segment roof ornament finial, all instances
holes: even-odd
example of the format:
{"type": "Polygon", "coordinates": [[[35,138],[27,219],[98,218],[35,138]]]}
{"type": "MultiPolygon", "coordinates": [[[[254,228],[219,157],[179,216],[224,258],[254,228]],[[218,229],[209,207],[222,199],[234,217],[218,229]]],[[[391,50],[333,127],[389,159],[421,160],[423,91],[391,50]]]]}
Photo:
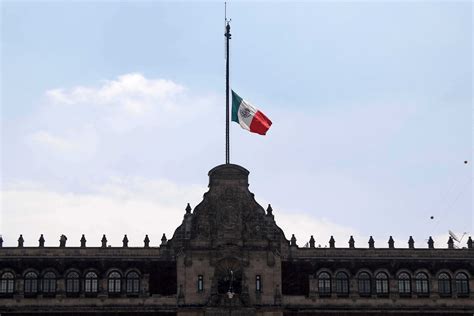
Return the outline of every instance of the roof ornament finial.
{"type": "Polygon", "coordinates": [[[185,209],[186,213],[187,214],[191,214],[192,207],[191,209],[190,203],[187,203],[187,205],[185,209]]]}
{"type": "Polygon", "coordinates": [[[449,236],[447,244],[448,244],[448,249],[454,249],[454,241],[452,237],[453,236],[449,236]]]}
{"type": "Polygon", "coordinates": [[[388,242],[389,248],[391,249],[395,248],[394,245],[394,240],[392,236],[390,236],[388,242]]]}
{"type": "Polygon", "coordinates": [[[66,247],[66,244],[67,238],[63,233],[60,237],[60,247],[66,247]]]}
{"type": "Polygon", "coordinates": [[[429,236],[428,243],[427,241],[428,245],[429,250],[430,249],[434,249],[434,239],[433,241],[432,236],[429,236]]]}
{"type": "Polygon", "coordinates": [[[161,239],[161,245],[159,246],[165,246],[167,243],[167,238],[164,232],[161,239]]]}
{"type": "Polygon", "coordinates": [[[85,248],[86,247],[86,243],[87,241],[84,234],[82,234],[82,236],[80,240],[81,248],[85,248]]]}
{"type": "Polygon", "coordinates": [[[129,240],[128,239],[127,235],[125,234],[123,239],[122,242],[123,242],[123,246],[124,248],[128,247],[129,240]]]}
{"type": "Polygon", "coordinates": [[[20,236],[18,240],[18,247],[22,248],[24,245],[24,239],[21,233],[20,236]]]}
{"type": "Polygon", "coordinates": [[[107,239],[105,234],[103,234],[103,236],[101,240],[101,246],[102,248],[106,248],[107,246],[107,239]]]}
{"type": "Polygon", "coordinates": [[[43,234],[41,234],[41,235],[38,241],[39,241],[39,247],[44,247],[45,243],[45,240],[43,234]]]}
{"type": "Polygon", "coordinates": [[[273,210],[271,204],[268,204],[267,210],[266,210],[267,212],[267,216],[272,216],[273,218],[273,210]]]}
{"type": "Polygon", "coordinates": [[[146,235],[144,241],[144,248],[149,248],[150,240],[148,236],[149,235],[146,235]]]}
{"type": "Polygon", "coordinates": [[[331,235],[329,242],[330,248],[335,248],[335,240],[333,236],[331,235]]]}
{"type": "Polygon", "coordinates": [[[21,233],[20,236],[18,240],[18,247],[22,248],[24,245],[24,239],[21,233]]]}
{"type": "Polygon", "coordinates": [[[368,243],[369,244],[369,248],[374,248],[375,241],[374,240],[372,236],[370,236],[368,243]]]}
{"type": "Polygon", "coordinates": [[[297,247],[296,238],[294,234],[292,234],[292,236],[290,240],[290,246],[294,246],[297,247]]]}
{"type": "Polygon", "coordinates": [[[352,235],[351,234],[349,241],[349,248],[355,248],[355,241],[352,235]]]}

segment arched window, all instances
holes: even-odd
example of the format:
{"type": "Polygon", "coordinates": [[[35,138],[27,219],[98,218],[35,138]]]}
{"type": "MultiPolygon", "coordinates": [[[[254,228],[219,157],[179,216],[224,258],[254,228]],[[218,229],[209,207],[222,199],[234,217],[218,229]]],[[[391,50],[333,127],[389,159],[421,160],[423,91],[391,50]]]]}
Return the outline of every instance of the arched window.
{"type": "Polygon", "coordinates": [[[111,293],[120,293],[121,291],[121,277],[120,273],[114,271],[110,273],[108,277],[108,292],[111,293]]]}
{"type": "Polygon", "coordinates": [[[388,278],[387,274],[382,272],[381,272],[376,275],[376,281],[375,279],[376,285],[376,293],[379,295],[387,295],[389,291],[388,278]]]}
{"type": "Polygon", "coordinates": [[[369,274],[365,272],[363,272],[359,274],[358,281],[359,295],[363,296],[367,296],[371,294],[371,279],[369,274]]]}
{"type": "Polygon", "coordinates": [[[24,289],[25,295],[36,295],[38,291],[38,275],[34,272],[30,272],[26,273],[24,279],[24,289]]]}
{"type": "Polygon", "coordinates": [[[126,290],[127,294],[137,294],[139,293],[140,279],[138,274],[139,273],[131,271],[133,272],[129,272],[126,277],[126,290]]]}
{"type": "Polygon", "coordinates": [[[93,295],[97,293],[98,291],[98,277],[96,273],[94,272],[89,272],[85,275],[84,286],[84,290],[87,296],[88,295],[93,295]]]}
{"type": "Polygon", "coordinates": [[[469,287],[469,280],[468,276],[464,273],[457,273],[455,278],[456,286],[456,291],[458,296],[465,296],[469,295],[470,290],[469,287]]]}
{"type": "Polygon", "coordinates": [[[54,272],[48,272],[44,274],[43,279],[42,289],[43,293],[48,294],[54,294],[56,291],[56,276],[54,272]]]}
{"type": "Polygon", "coordinates": [[[338,272],[336,275],[335,281],[336,283],[336,291],[337,295],[342,296],[348,295],[349,293],[349,280],[347,274],[343,272],[338,272]]]}
{"type": "Polygon", "coordinates": [[[400,295],[405,296],[411,295],[411,281],[410,277],[408,273],[403,272],[399,274],[398,279],[398,290],[400,295]]]}
{"type": "Polygon", "coordinates": [[[419,272],[421,273],[417,273],[415,277],[415,285],[417,294],[421,296],[427,296],[429,293],[429,282],[428,277],[425,273],[419,272]]]}
{"type": "Polygon", "coordinates": [[[66,277],[66,292],[69,294],[75,294],[79,293],[80,288],[79,287],[79,275],[78,273],[73,271],[73,272],[68,273],[66,277]]]}
{"type": "Polygon", "coordinates": [[[440,296],[450,296],[451,294],[451,280],[450,276],[446,273],[440,273],[438,277],[438,289],[440,296]]]}
{"type": "Polygon", "coordinates": [[[14,285],[15,281],[13,273],[9,272],[5,272],[1,275],[0,280],[0,294],[4,295],[7,294],[12,294],[14,291],[14,285]]]}
{"type": "Polygon", "coordinates": [[[331,293],[331,279],[330,275],[326,272],[321,272],[318,277],[318,287],[319,295],[322,296],[329,296],[331,293]]]}

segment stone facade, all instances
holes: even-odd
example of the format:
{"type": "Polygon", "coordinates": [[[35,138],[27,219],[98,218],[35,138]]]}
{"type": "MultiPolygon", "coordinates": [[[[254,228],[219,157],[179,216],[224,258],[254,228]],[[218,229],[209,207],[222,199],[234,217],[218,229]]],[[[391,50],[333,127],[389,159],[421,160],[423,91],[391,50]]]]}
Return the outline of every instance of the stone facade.
{"type": "Polygon", "coordinates": [[[182,223],[169,241],[163,236],[161,247],[150,247],[148,237],[144,242],[144,247],[128,247],[128,239],[124,236],[123,247],[107,247],[106,236],[102,241],[102,247],[86,247],[85,238],[81,239],[81,247],[66,247],[67,237],[62,235],[60,247],[44,247],[44,237],[38,247],[24,247],[22,236],[17,247],[0,247],[0,314],[46,315],[50,314],[89,315],[111,315],[119,313],[123,315],[275,315],[413,315],[417,314],[472,315],[474,311],[474,251],[470,237],[467,248],[455,249],[451,239],[447,249],[436,249],[432,246],[418,250],[410,239],[409,248],[396,248],[391,240],[388,248],[375,248],[371,238],[368,248],[356,248],[352,236],[348,248],[338,248],[332,238],[329,248],[316,248],[314,238],[304,247],[298,247],[294,235],[289,241],[275,222],[271,206],[265,209],[257,203],[248,188],[248,171],[240,166],[229,164],[216,167],[209,172],[209,191],[204,194],[203,201],[192,210],[188,204],[182,223]]]}

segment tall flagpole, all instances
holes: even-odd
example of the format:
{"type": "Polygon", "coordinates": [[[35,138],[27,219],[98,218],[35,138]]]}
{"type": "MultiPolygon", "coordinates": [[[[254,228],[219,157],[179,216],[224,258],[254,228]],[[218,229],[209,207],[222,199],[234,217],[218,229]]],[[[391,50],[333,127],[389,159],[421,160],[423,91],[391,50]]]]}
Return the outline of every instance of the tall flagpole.
{"type": "Polygon", "coordinates": [[[226,39],[226,164],[230,164],[230,152],[229,129],[229,76],[229,42],[231,38],[229,21],[225,17],[226,25],[226,31],[225,35],[226,39]]]}

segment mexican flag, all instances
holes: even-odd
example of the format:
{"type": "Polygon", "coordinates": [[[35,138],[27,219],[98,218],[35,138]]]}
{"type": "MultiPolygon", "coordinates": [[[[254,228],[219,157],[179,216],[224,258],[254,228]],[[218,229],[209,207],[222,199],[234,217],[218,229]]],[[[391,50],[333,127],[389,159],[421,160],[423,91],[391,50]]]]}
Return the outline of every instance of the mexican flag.
{"type": "Polygon", "coordinates": [[[267,118],[264,114],[252,105],[243,99],[232,90],[232,121],[237,122],[242,128],[261,135],[265,135],[268,130],[272,124],[271,120],[267,118]]]}

